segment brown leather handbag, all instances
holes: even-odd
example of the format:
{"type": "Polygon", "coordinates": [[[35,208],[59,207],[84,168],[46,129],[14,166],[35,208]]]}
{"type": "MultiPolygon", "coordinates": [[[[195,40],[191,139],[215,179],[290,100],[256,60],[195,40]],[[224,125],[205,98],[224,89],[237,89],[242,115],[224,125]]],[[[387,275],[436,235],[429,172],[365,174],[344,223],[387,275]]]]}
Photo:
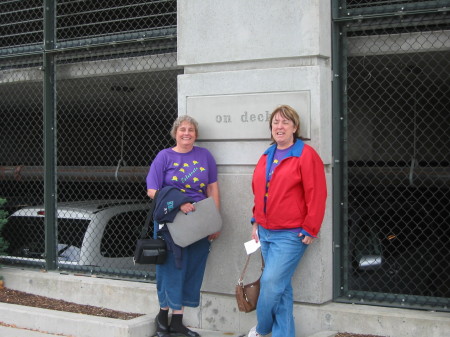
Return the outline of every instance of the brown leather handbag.
{"type": "MultiPolygon", "coordinates": [[[[255,310],[256,308],[260,290],[260,280],[261,276],[255,281],[251,283],[244,285],[243,280],[250,259],[251,253],[247,258],[244,268],[237,283],[235,291],[236,298],[239,311],[247,313],[255,310]]],[[[264,267],[264,261],[262,258],[262,266],[261,270],[263,271],[264,267]]]]}

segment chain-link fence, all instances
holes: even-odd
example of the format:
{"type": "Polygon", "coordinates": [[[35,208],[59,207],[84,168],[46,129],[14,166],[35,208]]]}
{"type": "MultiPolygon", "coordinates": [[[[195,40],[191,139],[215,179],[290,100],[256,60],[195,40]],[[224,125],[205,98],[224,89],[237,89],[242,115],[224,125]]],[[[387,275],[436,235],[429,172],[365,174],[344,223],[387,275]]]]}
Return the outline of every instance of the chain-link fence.
{"type": "Polygon", "coordinates": [[[8,256],[2,258],[1,263],[46,267],[51,250],[56,249],[56,268],[152,278],[153,273],[148,266],[134,266],[132,256],[136,240],[144,223],[150,200],[146,194],[145,178],[150,163],[158,151],[173,144],[168,131],[177,115],[177,75],[183,72],[176,63],[176,1],[123,0],[119,1],[36,1],[3,1],[0,5],[0,110],[1,122],[0,153],[0,197],[7,199],[6,208],[10,215],[1,235],[9,242],[8,256]],[[55,39],[48,49],[43,43],[46,30],[51,30],[53,21],[55,39]],[[46,214],[49,209],[44,202],[54,196],[56,201],[55,214],[46,214]],[[46,56],[54,66],[55,82],[53,87],[51,69],[44,68],[46,56]],[[54,185],[44,178],[51,170],[55,170],[54,185]],[[48,6],[54,6],[55,17],[45,17],[48,6]],[[55,100],[48,103],[45,91],[53,90],[55,100]],[[45,158],[54,153],[55,166],[51,168],[45,158]],[[45,225],[49,218],[54,218],[55,228],[45,225]],[[51,123],[47,125],[44,120],[50,116],[51,123]]]}
{"type": "MultiPolygon", "coordinates": [[[[49,250],[56,249],[57,268],[135,276],[152,276],[150,269],[133,266],[131,257],[135,240],[144,221],[148,205],[144,183],[149,164],[158,151],[170,145],[169,128],[177,113],[176,77],[183,71],[176,65],[176,1],[125,0],[121,1],[10,1],[0,2],[0,197],[6,198],[9,217],[2,234],[9,242],[8,255],[0,261],[5,263],[45,267],[49,250]],[[44,15],[51,4],[55,5],[55,40],[50,49],[44,49],[44,28],[52,30],[52,25],[45,25],[44,15]],[[49,54],[56,67],[55,101],[47,102],[44,93],[52,73],[43,67],[49,54]],[[54,215],[45,214],[44,199],[54,195],[57,202],[54,215]],[[44,106],[55,106],[54,126],[43,123],[49,115],[44,106]],[[48,240],[50,227],[44,228],[49,217],[55,220],[54,240],[48,240]],[[55,189],[44,177],[55,168],[55,189]],[[56,164],[53,169],[44,158],[54,152],[56,164]],[[55,133],[55,149],[45,141],[55,133]]],[[[352,302],[414,306],[418,305],[447,310],[450,296],[449,193],[449,77],[450,23],[444,1],[349,1],[340,1],[335,23],[342,35],[342,73],[346,83],[343,87],[342,131],[344,174],[341,183],[343,211],[341,238],[342,253],[338,297],[352,302]]]]}
{"type": "Polygon", "coordinates": [[[350,6],[345,10],[340,7],[342,17],[351,15],[353,20],[343,19],[339,25],[343,36],[342,61],[346,84],[342,97],[344,101],[342,129],[345,147],[341,157],[346,164],[343,169],[345,178],[341,185],[344,211],[341,241],[343,247],[341,264],[342,269],[338,297],[351,302],[408,306],[419,305],[447,311],[450,303],[450,119],[450,18],[437,1],[433,2],[436,7],[425,9],[423,3],[416,6],[414,1],[378,1],[378,6],[388,2],[391,7],[373,7],[373,1],[346,1],[350,6]],[[402,12],[392,12],[393,5],[402,3],[411,7],[402,7],[402,12]]]}

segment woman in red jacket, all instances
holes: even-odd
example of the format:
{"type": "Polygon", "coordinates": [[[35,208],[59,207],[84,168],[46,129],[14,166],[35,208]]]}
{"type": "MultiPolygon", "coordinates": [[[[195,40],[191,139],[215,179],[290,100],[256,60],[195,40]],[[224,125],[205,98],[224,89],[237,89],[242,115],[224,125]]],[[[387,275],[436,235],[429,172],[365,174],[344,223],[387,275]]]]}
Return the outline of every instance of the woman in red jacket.
{"type": "Polygon", "coordinates": [[[254,171],[252,183],[254,197],[252,238],[261,242],[261,250],[265,263],[265,267],[261,280],[261,288],[257,306],[257,325],[249,331],[248,337],[263,336],[272,332],[272,337],[295,337],[295,331],[293,313],[293,295],[291,279],[306,249],[316,238],[323,220],[327,193],[323,162],[315,150],[300,139],[299,132],[300,123],[298,113],[290,106],[284,105],[276,108],[272,113],[270,119],[270,127],[273,145],[266,150],[259,160],[254,171]]]}

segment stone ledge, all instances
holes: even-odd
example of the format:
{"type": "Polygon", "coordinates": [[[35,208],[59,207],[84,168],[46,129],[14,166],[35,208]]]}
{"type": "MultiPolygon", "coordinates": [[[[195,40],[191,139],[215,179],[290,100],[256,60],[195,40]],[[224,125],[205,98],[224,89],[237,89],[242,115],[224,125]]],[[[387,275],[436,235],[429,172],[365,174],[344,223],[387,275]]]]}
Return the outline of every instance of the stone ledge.
{"type": "Polygon", "coordinates": [[[102,336],[117,337],[149,337],[154,333],[153,318],[148,315],[141,316],[130,320],[124,320],[64,312],[4,303],[0,303],[0,320],[4,323],[30,329],[80,337],[98,337],[100,332],[102,336]]]}

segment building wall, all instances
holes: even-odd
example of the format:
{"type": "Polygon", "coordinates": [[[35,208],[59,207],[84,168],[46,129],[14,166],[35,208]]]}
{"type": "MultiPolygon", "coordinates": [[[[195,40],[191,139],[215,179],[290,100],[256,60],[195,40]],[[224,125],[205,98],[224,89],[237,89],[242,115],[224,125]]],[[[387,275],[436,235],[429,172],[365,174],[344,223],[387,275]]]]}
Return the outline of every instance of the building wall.
{"type": "MultiPolygon", "coordinates": [[[[233,296],[235,285],[246,258],[243,243],[250,239],[251,231],[250,223],[252,203],[251,182],[252,173],[257,160],[270,143],[269,123],[263,118],[254,117],[253,123],[246,119],[249,115],[262,116],[280,104],[291,103],[301,114],[302,132],[312,140],[307,142],[318,151],[325,163],[329,195],[326,214],[319,239],[308,249],[293,279],[295,301],[318,304],[330,301],[332,297],[331,150],[331,62],[330,3],[326,1],[302,1],[279,0],[244,1],[238,0],[221,1],[181,0],[178,4],[178,65],[184,66],[184,74],[178,77],[178,104],[179,114],[191,114],[199,120],[200,128],[199,145],[210,149],[218,162],[224,227],[221,237],[213,243],[202,291],[233,296]],[[223,123],[223,113],[228,108],[228,124],[223,123]],[[202,138],[202,132],[208,135],[202,138]]],[[[250,282],[258,276],[259,264],[256,257],[246,277],[250,282]]]]}

